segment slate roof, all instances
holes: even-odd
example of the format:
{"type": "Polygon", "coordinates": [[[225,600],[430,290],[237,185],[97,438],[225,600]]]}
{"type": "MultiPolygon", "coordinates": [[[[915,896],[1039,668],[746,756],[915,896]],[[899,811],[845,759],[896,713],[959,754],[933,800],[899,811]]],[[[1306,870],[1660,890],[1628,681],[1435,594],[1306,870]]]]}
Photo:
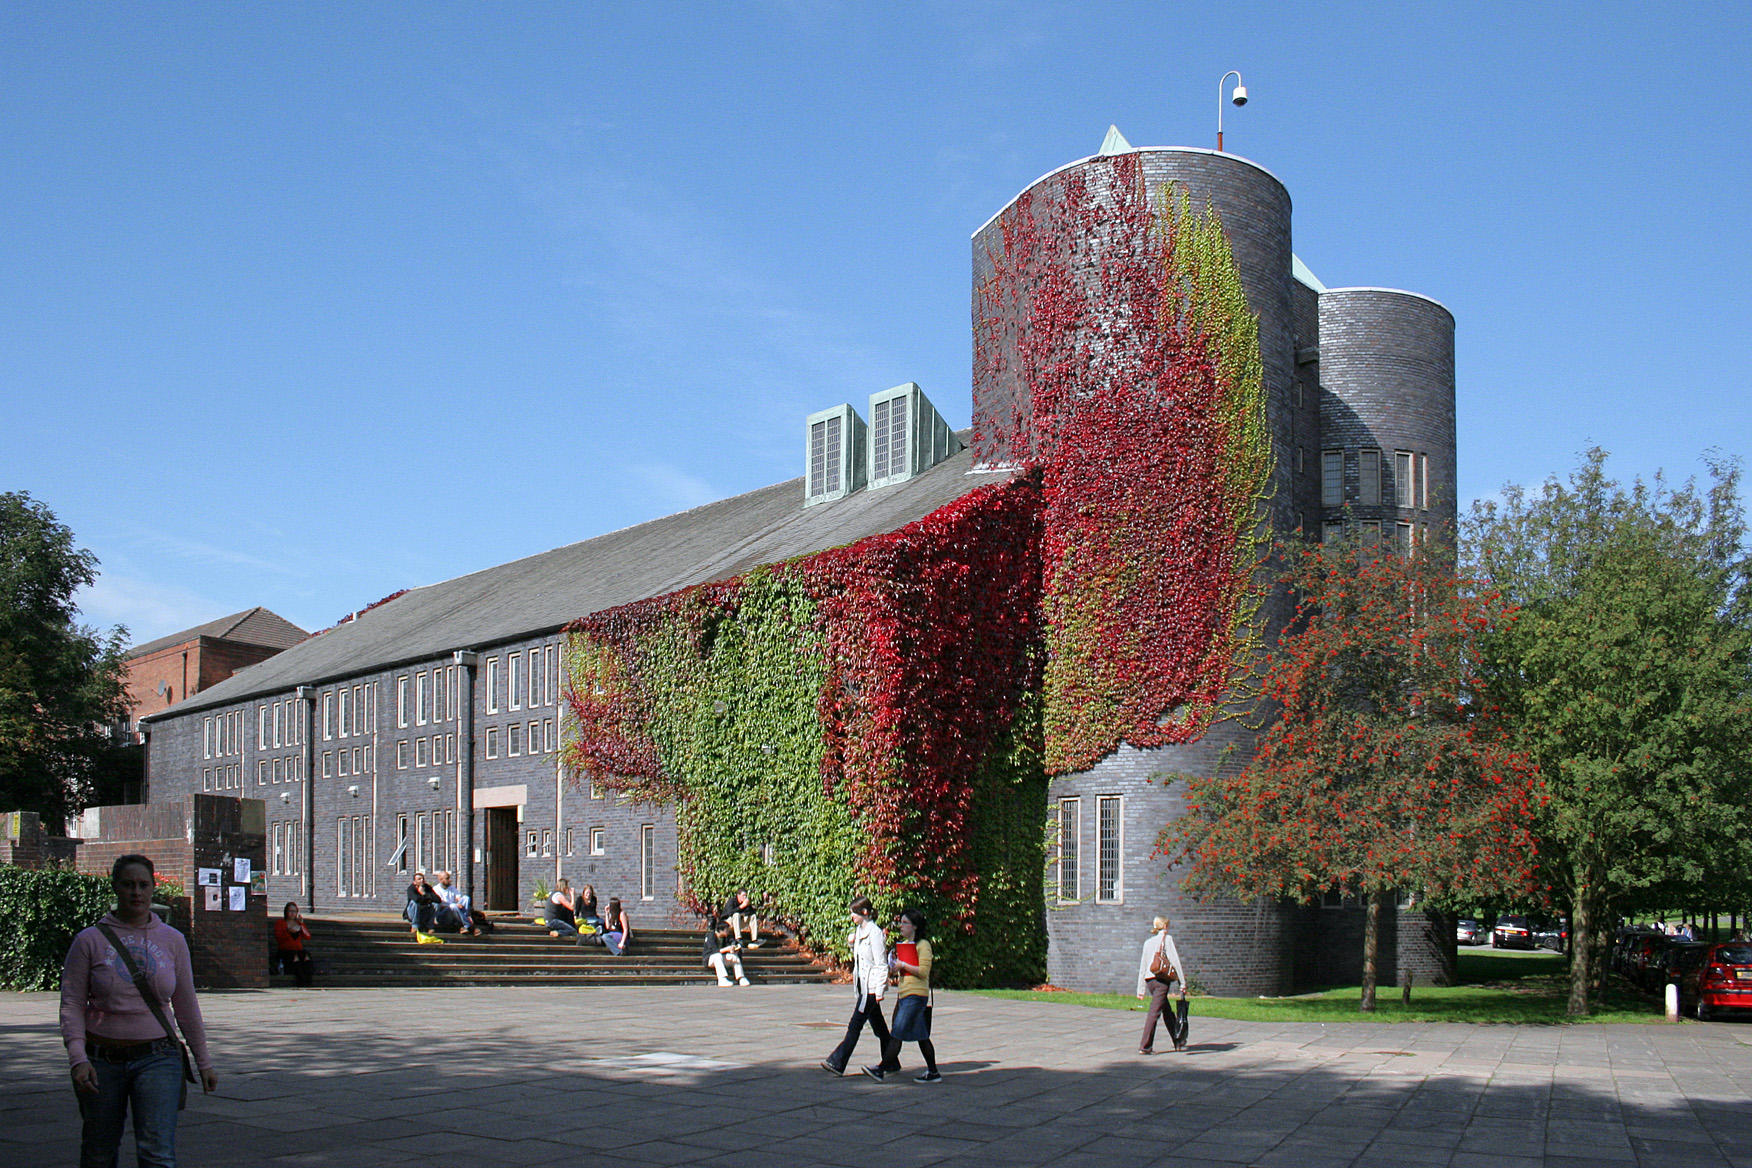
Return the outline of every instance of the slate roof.
{"type": "Polygon", "coordinates": [[[972,473],[972,452],[966,448],[911,480],[805,508],[802,477],[409,592],[232,676],[144,722],[425,660],[458,649],[483,648],[555,631],[583,616],[700,583],[726,579],[754,567],[845,544],[905,526],[973,490],[1009,477],[1007,473],[972,473]]]}
{"type": "Polygon", "coordinates": [[[260,606],[130,648],[125,657],[137,658],[203,637],[283,649],[289,648],[307,638],[310,634],[268,609],[260,606]]]}

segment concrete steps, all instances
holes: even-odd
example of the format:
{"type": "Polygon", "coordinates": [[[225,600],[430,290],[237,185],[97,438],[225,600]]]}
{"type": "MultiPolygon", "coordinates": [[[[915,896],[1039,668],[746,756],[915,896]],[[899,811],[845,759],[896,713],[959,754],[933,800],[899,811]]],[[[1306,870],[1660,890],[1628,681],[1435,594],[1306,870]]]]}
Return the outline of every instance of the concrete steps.
{"type": "MultiPolygon", "coordinates": [[[[579,945],[570,938],[554,939],[527,917],[494,917],[495,932],[481,937],[442,935],[443,945],[419,944],[400,917],[309,918],[313,939],[309,947],[317,966],[316,986],[328,988],[533,985],[711,985],[716,976],[700,962],[702,934],[698,930],[636,928],[630,952],[616,957],[598,944],[579,945]]],[[[829,980],[824,972],[800,954],[788,937],[768,937],[762,948],[744,952],[745,973],[754,984],[819,983],[829,980]]],[[[270,978],[274,986],[293,986],[293,978],[279,973],[270,978]]]]}

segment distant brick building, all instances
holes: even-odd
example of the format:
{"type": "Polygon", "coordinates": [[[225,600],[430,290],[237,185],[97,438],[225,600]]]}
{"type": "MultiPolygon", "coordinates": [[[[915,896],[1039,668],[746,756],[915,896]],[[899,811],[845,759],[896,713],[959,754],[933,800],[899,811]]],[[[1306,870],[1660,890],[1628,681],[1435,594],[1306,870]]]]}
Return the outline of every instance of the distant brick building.
{"type": "MultiPolygon", "coordinates": [[[[849,403],[806,418],[803,477],[401,595],[148,719],[154,801],[213,793],[265,800],[269,901],[297,897],[317,909],[400,909],[409,871],[449,867],[486,908],[519,908],[536,876],[593,883],[648,919],[680,912],[675,811],[569,783],[558,750],[565,733],[565,628],[579,618],[906,527],[1031,463],[1036,407],[1013,363],[974,373],[972,431],[952,434],[914,384],[873,393],[867,423],[849,403]]],[[[1096,319],[1038,323],[1030,313],[982,314],[981,290],[1089,289],[1140,239],[1099,235],[1042,242],[1040,262],[995,270],[994,258],[1054,210],[1131,174],[1151,203],[1175,189],[1218,211],[1257,336],[1273,470],[1261,519],[1273,534],[1337,534],[1356,523],[1364,540],[1409,550],[1455,519],[1453,319],[1442,305],[1414,293],[1378,288],[1326,289],[1291,252],[1290,195],[1270,172],[1237,156],[1187,148],[1133,149],[1114,132],[1101,152],[1041,177],[973,235],[974,333],[997,328],[1020,355],[1043,329],[1090,332],[1089,353],[1101,353],[1096,319]]],[[[1154,781],[1162,772],[1209,772],[1252,744],[1252,730],[1230,721],[1183,745],[1140,749],[1124,744],[1089,768],[1053,776],[1040,827],[1054,835],[1043,920],[1050,980],[1070,988],[1130,992],[1152,914],[1172,914],[1191,970],[1212,993],[1276,994],[1353,975],[1355,907],[1192,902],[1152,853],[1157,830],[1182,810],[1181,794],[1154,781]]],[[[1381,977],[1439,969],[1454,937],[1414,911],[1384,921],[1381,977]]],[[[177,673],[177,700],[210,683],[177,673]]],[[[152,645],[163,668],[181,664],[176,649],[152,645]]],[[[1282,625],[1281,597],[1264,621],[1282,625]]]]}
{"type": "Polygon", "coordinates": [[[310,634],[264,607],[256,607],[133,647],[126,655],[130,723],[161,711],[228,678],[237,671],[264,660],[304,640],[310,634]]]}

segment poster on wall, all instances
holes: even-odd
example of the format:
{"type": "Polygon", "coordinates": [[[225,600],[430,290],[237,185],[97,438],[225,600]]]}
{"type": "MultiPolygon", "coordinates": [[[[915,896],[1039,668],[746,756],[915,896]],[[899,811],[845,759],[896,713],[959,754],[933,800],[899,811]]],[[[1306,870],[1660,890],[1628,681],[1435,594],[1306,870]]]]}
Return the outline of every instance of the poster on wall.
{"type": "Polygon", "coordinates": [[[250,893],[254,895],[266,895],[267,890],[266,881],[266,873],[261,870],[254,870],[251,875],[249,886],[250,893]]]}
{"type": "Polygon", "coordinates": [[[234,861],[234,880],[239,884],[247,884],[251,876],[251,861],[247,858],[239,858],[234,861]]]}
{"type": "Polygon", "coordinates": [[[199,868],[197,875],[197,885],[203,887],[219,887],[221,883],[221,870],[217,868],[199,868]]]}
{"type": "Polygon", "coordinates": [[[228,889],[229,897],[229,911],[244,911],[246,907],[247,895],[247,888],[242,885],[233,885],[228,889]]]}
{"type": "Polygon", "coordinates": [[[204,886],[204,910],[209,911],[218,911],[222,910],[221,895],[221,888],[215,883],[204,886]]]}

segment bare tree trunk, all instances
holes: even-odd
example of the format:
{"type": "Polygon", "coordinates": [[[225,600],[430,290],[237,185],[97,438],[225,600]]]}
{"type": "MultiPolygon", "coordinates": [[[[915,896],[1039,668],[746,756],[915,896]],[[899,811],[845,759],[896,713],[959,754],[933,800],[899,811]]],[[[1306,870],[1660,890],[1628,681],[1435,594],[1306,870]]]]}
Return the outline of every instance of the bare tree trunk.
{"type": "Polygon", "coordinates": [[[1372,1013],[1376,1008],[1376,997],[1378,970],[1379,921],[1381,906],[1381,892],[1372,889],[1367,895],[1365,920],[1362,992],[1359,1010],[1372,1013]]]}

